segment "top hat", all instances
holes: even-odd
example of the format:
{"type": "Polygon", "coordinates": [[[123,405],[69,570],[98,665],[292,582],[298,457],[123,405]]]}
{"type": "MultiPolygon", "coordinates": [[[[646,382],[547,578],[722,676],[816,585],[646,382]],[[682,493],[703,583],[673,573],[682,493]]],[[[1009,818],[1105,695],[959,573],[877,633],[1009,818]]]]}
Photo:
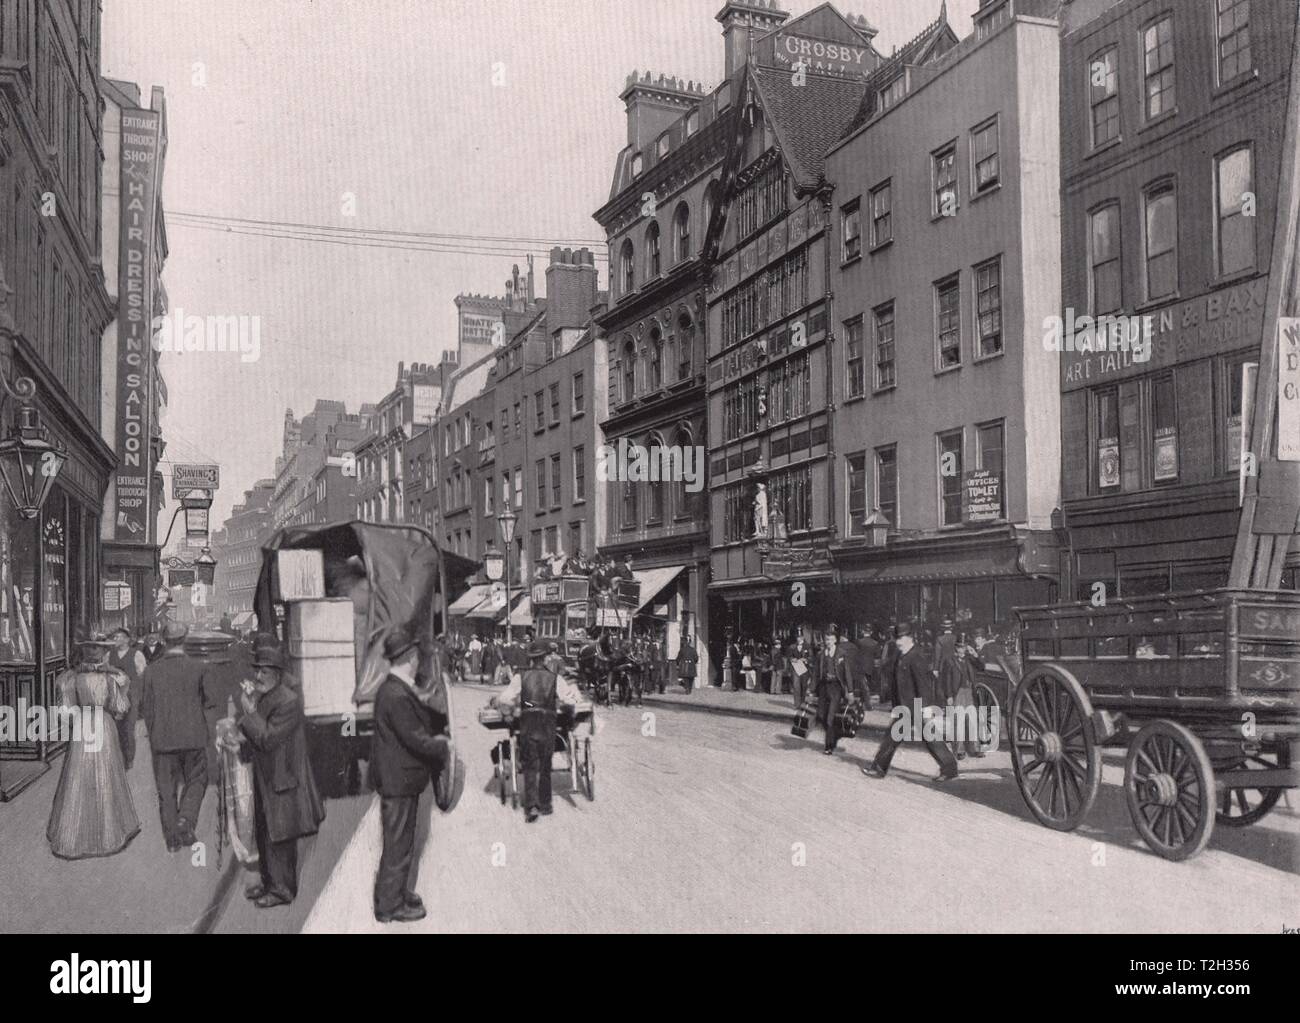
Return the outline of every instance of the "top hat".
{"type": "Polygon", "coordinates": [[[384,641],[383,648],[383,655],[386,660],[393,662],[399,659],[410,650],[417,646],[418,642],[404,626],[398,626],[389,632],[384,641]]]}

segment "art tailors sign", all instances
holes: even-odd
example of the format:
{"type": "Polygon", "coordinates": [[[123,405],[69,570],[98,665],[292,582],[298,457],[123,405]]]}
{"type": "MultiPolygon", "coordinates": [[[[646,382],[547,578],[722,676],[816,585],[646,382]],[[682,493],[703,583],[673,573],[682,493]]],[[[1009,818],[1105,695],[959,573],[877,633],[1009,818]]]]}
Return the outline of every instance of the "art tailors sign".
{"type": "Polygon", "coordinates": [[[151,512],[150,480],[151,390],[151,329],[153,314],[153,251],[159,163],[160,115],[157,111],[126,109],[122,112],[121,149],[118,340],[116,404],[116,449],[114,538],[119,542],[148,543],[151,512]]]}

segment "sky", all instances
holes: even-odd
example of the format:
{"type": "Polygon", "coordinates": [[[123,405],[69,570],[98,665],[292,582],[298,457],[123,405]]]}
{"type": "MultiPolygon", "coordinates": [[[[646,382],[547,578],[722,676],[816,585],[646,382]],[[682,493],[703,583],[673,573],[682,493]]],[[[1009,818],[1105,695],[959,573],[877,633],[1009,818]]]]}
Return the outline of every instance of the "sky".
{"type": "MultiPolygon", "coordinates": [[[[257,317],[259,356],[254,361],[237,352],[163,352],[169,404],[162,426],[169,461],[218,461],[223,471],[211,518],[218,525],[257,479],[273,475],[286,407],[305,415],[318,398],[342,400],[352,412],[392,390],[399,362],[435,362],[456,343],[456,293],[502,293],[512,266],[533,251],[540,293],[550,244],[595,243],[602,289],[607,284],[603,233],[591,216],[607,199],[615,155],[627,140],[621,93],[633,69],[717,84],[724,72],[719,0],[103,0],[103,74],[166,93],[169,139],[163,188],[170,250],[163,277],[173,315],[257,317]],[[373,230],[516,239],[519,243],[448,241],[448,251],[431,252],[265,237],[183,219],[180,214],[373,230]]],[[[839,10],[868,16],[882,54],[910,39],[938,14],[939,0],[841,0],[839,10]]],[[[960,37],[969,34],[978,0],[948,0],[949,19],[960,37]]],[[[781,6],[795,17],[819,5],[818,0],[786,0],[781,6]]]]}

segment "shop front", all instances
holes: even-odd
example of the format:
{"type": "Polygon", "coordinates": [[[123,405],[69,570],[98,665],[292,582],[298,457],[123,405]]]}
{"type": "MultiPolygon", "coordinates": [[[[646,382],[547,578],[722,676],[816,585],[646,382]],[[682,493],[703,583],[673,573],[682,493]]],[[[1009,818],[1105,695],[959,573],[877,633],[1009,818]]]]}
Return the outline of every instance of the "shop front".
{"type": "Polygon", "coordinates": [[[75,639],[99,623],[100,508],[113,458],[110,452],[80,418],[43,399],[51,393],[44,380],[38,380],[39,396],[36,403],[49,440],[67,453],[37,517],[25,519],[0,487],[0,711],[6,715],[5,728],[0,731],[0,801],[10,799],[47,770],[49,762],[65,745],[54,736],[37,734],[28,724],[59,705],[54,681],[75,654],[75,639]]]}
{"type": "Polygon", "coordinates": [[[952,621],[955,632],[972,632],[979,626],[1002,637],[1012,630],[1015,620],[1014,608],[1054,603],[1058,598],[1061,547],[1052,531],[1022,529],[1008,524],[993,527],[912,538],[893,537],[883,546],[840,544],[835,552],[841,598],[836,619],[851,637],[907,621],[919,628],[923,642],[938,634],[942,621],[952,621]]]}

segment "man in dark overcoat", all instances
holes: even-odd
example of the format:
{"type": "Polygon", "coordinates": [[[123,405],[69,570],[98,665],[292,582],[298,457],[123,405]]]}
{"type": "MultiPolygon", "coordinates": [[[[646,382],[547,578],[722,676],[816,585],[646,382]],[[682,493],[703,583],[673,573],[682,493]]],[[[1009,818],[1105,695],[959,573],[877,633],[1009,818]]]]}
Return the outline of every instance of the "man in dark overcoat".
{"type": "Polygon", "coordinates": [[[840,644],[840,628],[833,623],[828,629],[823,652],[819,655],[817,665],[818,701],[818,717],[825,729],[825,744],[823,754],[833,755],[839,739],[837,719],[843,704],[853,692],[852,668],[849,654],[840,644]]]}
{"type": "Polygon", "coordinates": [[[925,737],[924,719],[943,706],[937,681],[921,651],[915,646],[910,623],[904,622],[896,625],[898,657],[893,661],[895,708],[891,725],[873,761],[862,769],[864,774],[882,779],[886,776],[899,743],[917,738],[917,729],[928,751],[940,766],[940,772],[935,781],[944,782],[956,776],[958,769],[956,759],[941,737],[925,737]]]}
{"type": "Polygon", "coordinates": [[[259,643],[252,658],[257,681],[240,695],[242,713],[237,722],[244,738],[244,754],[253,765],[255,824],[261,882],[244,893],[261,909],[289,904],[296,897],[298,880],[297,840],[315,834],[326,814],[308,759],[302,694],[282,682],[285,665],[282,649],[269,643],[259,643]]]}
{"type": "Polygon", "coordinates": [[[380,923],[413,922],[426,916],[422,901],[409,885],[413,861],[419,799],[435,775],[442,771],[450,758],[450,741],[441,729],[436,712],[422,700],[418,669],[420,654],[417,640],[407,629],[398,626],[385,638],[383,652],[390,665],[389,673],[375,694],[374,727],[370,765],[371,781],[379,795],[383,847],[375,880],[373,910],[380,923]]]}
{"type": "Polygon", "coordinates": [[[208,783],[207,759],[208,731],[205,713],[204,666],[185,652],[183,644],[188,631],[184,624],[169,621],[164,632],[165,650],[162,656],[145,666],[141,680],[140,715],[145,722],[150,744],[163,835],[169,852],[195,843],[194,831],[208,783]]]}

